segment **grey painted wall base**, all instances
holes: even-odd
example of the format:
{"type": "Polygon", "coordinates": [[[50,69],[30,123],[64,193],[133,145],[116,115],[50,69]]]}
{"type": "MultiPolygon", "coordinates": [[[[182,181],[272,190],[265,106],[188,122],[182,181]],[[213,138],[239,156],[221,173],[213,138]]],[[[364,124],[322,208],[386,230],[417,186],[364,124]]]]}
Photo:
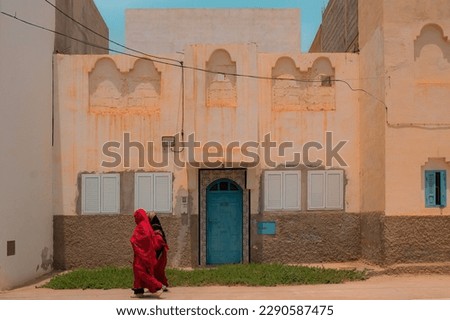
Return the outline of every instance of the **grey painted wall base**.
{"type": "Polygon", "coordinates": [[[361,250],[360,245],[360,231],[359,216],[355,214],[328,212],[300,213],[296,212],[290,213],[277,213],[267,213],[258,215],[252,222],[252,261],[259,262],[302,263],[347,261],[359,259],[361,250]],[[276,225],[276,231],[274,235],[257,235],[257,225],[258,221],[274,221],[276,225]]]}
{"type": "Polygon", "coordinates": [[[380,265],[390,265],[402,263],[419,263],[446,262],[450,261],[450,216],[387,216],[379,213],[377,214],[361,214],[361,232],[362,258],[380,265]]]}
{"type": "MultiPolygon", "coordinates": [[[[450,216],[386,216],[381,213],[370,213],[356,214],[329,212],[276,212],[251,215],[250,222],[249,262],[303,263],[338,262],[361,259],[379,265],[386,266],[401,263],[450,262],[450,216]],[[275,235],[258,234],[257,226],[260,221],[274,221],[276,226],[275,235]]],[[[55,269],[70,269],[82,267],[115,266],[128,266],[133,258],[129,239],[135,226],[133,216],[129,214],[120,215],[70,216],[54,216],[54,258],[53,265],[55,269]]],[[[166,232],[170,249],[168,267],[199,267],[199,257],[198,216],[187,216],[160,215],[160,219],[166,232]]]]}
{"type": "MultiPolygon", "coordinates": [[[[120,215],[100,215],[54,216],[54,268],[62,270],[84,267],[89,268],[103,266],[130,266],[133,259],[133,251],[129,240],[135,227],[133,215],[120,215]]],[[[187,215],[178,216],[158,215],[166,234],[169,247],[168,267],[189,267],[193,265],[191,253],[191,230],[195,230],[196,226],[191,226],[187,215]]]]}

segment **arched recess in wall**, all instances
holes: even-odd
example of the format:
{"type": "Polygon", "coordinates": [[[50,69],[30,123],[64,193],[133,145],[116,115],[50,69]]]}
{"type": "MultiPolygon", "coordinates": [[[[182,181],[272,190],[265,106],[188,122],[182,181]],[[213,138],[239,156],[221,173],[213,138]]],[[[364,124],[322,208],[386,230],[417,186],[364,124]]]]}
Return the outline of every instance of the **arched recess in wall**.
{"type": "Polygon", "coordinates": [[[126,81],[128,94],[126,107],[158,108],[160,107],[161,84],[161,73],[156,68],[152,61],[141,59],[137,59],[132,70],[127,74],[126,81]]]}
{"type": "Polygon", "coordinates": [[[450,63],[450,43],[447,36],[445,36],[442,28],[437,24],[427,24],[422,28],[420,33],[417,37],[414,42],[414,56],[416,61],[421,55],[422,49],[427,46],[431,45],[435,46],[441,50],[444,58],[450,63]]]}
{"type": "Polygon", "coordinates": [[[415,111],[421,119],[428,123],[450,123],[450,115],[448,103],[450,100],[450,43],[442,28],[436,24],[427,24],[422,28],[420,33],[414,41],[414,86],[415,84],[414,97],[415,111]]]}
{"type": "Polygon", "coordinates": [[[335,71],[328,57],[318,57],[313,63],[309,72],[310,78],[316,81],[308,86],[308,96],[312,98],[309,101],[308,110],[313,111],[328,111],[336,109],[336,103],[335,99],[336,91],[334,79],[335,79],[335,71]]]}
{"type": "Polygon", "coordinates": [[[207,107],[237,107],[237,90],[236,77],[230,74],[236,74],[236,63],[231,58],[230,54],[225,49],[218,49],[212,53],[206,64],[206,69],[215,72],[206,74],[206,103],[207,107]]]}
{"type": "Polygon", "coordinates": [[[334,82],[332,81],[334,78],[335,72],[330,61],[327,57],[318,57],[314,62],[311,69],[311,74],[312,78],[316,80],[320,80],[320,82],[316,82],[317,85],[323,87],[330,87],[334,86],[334,82]]]}
{"type": "Polygon", "coordinates": [[[294,60],[289,57],[280,57],[277,61],[272,69],[272,109],[279,111],[289,111],[306,110],[305,102],[306,98],[305,94],[306,90],[306,82],[297,81],[305,78],[297,67],[294,60]]]}
{"type": "Polygon", "coordinates": [[[125,102],[122,97],[122,93],[124,85],[124,79],[120,71],[113,60],[109,58],[100,58],[95,64],[94,68],[89,74],[89,103],[91,108],[119,108],[123,106],[125,102]]]}

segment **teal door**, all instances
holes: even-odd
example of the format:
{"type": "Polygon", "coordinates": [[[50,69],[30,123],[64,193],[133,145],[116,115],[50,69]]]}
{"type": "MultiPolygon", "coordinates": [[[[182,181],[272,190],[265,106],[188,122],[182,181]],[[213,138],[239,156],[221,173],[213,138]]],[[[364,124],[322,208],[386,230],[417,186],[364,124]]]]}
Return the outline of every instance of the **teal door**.
{"type": "Polygon", "coordinates": [[[226,179],[221,179],[214,182],[208,186],[206,194],[206,264],[230,264],[242,262],[243,216],[243,196],[242,189],[233,181],[226,179]]]}

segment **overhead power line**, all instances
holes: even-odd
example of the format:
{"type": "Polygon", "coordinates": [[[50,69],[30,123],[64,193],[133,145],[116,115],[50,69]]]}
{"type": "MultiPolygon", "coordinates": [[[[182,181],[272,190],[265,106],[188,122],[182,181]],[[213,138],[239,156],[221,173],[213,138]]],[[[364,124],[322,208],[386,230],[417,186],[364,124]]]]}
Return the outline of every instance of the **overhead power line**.
{"type": "MultiPolygon", "coordinates": [[[[103,46],[79,39],[74,37],[31,22],[20,18],[19,19],[15,13],[14,15],[1,11],[0,13],[11,18],[33,27],[47,31],[93,47],[128,56],[139,59],[146,60],[157,63],[184,69],[213,74],[219,74],[229,76],[242,77],[261,80],[273,80],[292,81],[308,83],[318,82],[322,82],[322,80],[314,79],[297,79],[278,77],[270,77],[215,71],[202,68],[184,65],[183,61],[169,58],[152,55],[127,47],[113,41],[111,42],[130,51],[144,55],[141,56],[109,48],[103,46]]],[[[426,129],[446,129],[450,128],[450,124],[444,123],[433,124],[415,123],[390,123],[387,118],[388,112],[388,105],[382,100],[366,90],[361,88],[353,88],[349,82],[343,79],[338,79],[332,78],[327,80],[327,81],[344,83],[349,89],[355,92],[362,92],[379,102],[384,106],[386,114],[386,124],[390,127],[398,128],[405,127],[416,127],[426,129]]],[[[65,15],[69,18],[82,26],[88,30],[90,29],[66,14],[65,15]]],[[[62,13],[64,13],[46,0],[45,1],[53,6],[57,10],[62,13]]],[[[94,30],[90,31],[97,34],[94,30]]],[[[352,79],[356,81],[361,79],[352,79]]]]}
{"type": "MultiPolygon", "coordinates": [[[[94,43],[79,39],[63,33],[37,24],[20,18],[14,15],[1,11],[2,14],[19,21],[30,26],[50,32],[93,47],[132,57],[157,63],[190,70],[213,74],[219,74],[228,76],[240,77],[263,80],[278,80],[302,82],[308,83],[319,82],[323,81],[319,79],[296,79],[281,77],[270,77],[246,74],[241,74],[237,73],[216,71],[197,67],[184,65],[183,61],[175,60],[178,63],[162,61],[158,60],[163,58],[145,54],[143,56],[108,48],[94,43]]],[[[337,82],[344,82],[353,90],[360,91],[358,90],[365,91],[362,89],[354,89],[347,81],[340,79],[333,79],[333,78],[328,81],[337,82]]],[[[129,51],[137,51],[133,49],[129,51]]]]}
{"type": "Polygon", "coordinates": [[[157,63],[169,65],[177,67],[181,66],[178,64],[156,60],[156,58],[151,58],[144,56],[140,56],[133,54],[124,52],[99,45],[91,42],[85,41],[63,33],[54,30],[28,21],[20,18],[14,15],[1,11],[1,14],[5,15],[9,17],[36,28],[50,32],[67,38],[84,44],[93,47],[105,50],[109,50],[109,51],[128,56],[145,60],[148,60],[157,63]]]}
{"type": "Polygon", "coordinates": [[[48,0],[44,0],[45,2],[51,6],[56,10],[67,18],[84,28],[94,34],[120,47],[136,53],[138,53],[148,57],[160,60],[164,60],[176,62],[180,63],[180,61],[176,59],[166,57],[162,57],[154,55],[151,55],[147,53],[131,48],[128,47],[122,44],[112,40],[109,38],[100,33],[85,25],[68,14],[49,1],[48,0]]]}

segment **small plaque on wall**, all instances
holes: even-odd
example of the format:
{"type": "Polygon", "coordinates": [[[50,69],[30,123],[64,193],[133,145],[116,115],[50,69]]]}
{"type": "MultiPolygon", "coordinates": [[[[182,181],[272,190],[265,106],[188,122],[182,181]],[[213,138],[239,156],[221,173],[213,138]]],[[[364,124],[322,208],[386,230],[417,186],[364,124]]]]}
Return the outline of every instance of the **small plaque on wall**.
{"type": "Polygon", "coordinates": [[[258,234],[269,235],[275,235],[276,233],[276,223],[273,221],[260,221],[262,222],[258,222],[258,234]]]}

